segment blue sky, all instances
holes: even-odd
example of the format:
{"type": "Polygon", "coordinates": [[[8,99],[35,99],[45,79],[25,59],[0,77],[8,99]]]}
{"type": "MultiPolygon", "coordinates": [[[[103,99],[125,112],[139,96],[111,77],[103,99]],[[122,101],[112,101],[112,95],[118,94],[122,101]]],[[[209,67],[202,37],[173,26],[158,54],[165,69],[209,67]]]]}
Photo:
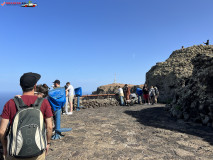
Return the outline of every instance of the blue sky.
{"type": "MultiPolygon", "coordinates": [[[[211,0],[141,0],[82,0],[38,1],[31,2],[37,2],[38,6],[34,8],[24,8],[17,6],[0,6],[0,80],[0,92],[12,92],[21,91],[19,84],[19,79],[22,74],[26,72],[35,72],[41,74],[42,77],[38,83],[47,83],[50,87],[55,79],[60,79],[63,86],[68,80],[72,83],[74,87],[82,86],[84,93],[92,92],[100,85],[113,83],[115,72],[118,83],[143,84],[145,81],[145,75],[148,70],[158,62],[165,61],[174,50],[180,49],[182,45],[186,47],[200,44],[208,39],[213,43],[213,8],[213,1],[211,0]]],[[[5,0],[5,2],[10,2],[12,1],[5,0]]],[[[2,4],[4,0],[0,0],[2,4]]],[[[17,2],[21,1],[13,0],[17,2]]]]}

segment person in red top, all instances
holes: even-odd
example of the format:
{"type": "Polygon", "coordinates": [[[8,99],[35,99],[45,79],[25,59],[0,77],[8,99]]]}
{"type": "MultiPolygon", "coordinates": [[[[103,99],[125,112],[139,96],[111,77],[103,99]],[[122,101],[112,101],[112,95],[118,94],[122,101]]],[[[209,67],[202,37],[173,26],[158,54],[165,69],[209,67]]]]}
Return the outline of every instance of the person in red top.
{"type": "MultiPolygon", "coordinates": [[[[3,137],[5,137],[5,134],[9,121],[11,125],[13,122],[14,116],[16,115],[17,109],[15,103],[13,99],[10,99],[5,105],[3,109],[2,116],[1,114],[2,119],[0,125],[0,136],[1,142],[3,146],[3,154],[6,158],[7,159],[16,159],[13,157],[9,157],[11,156],[7,155],[7,140],[3,137]]],[[[23,91],[23,95],[21,97],[24,102],[27,106],[31,106],[31,104],[35,104],[34,103],[38,97],[34,95],[34,92],[36,88],[36,84],[38,80],[39,80],[41,76],[39,74],[30,72],[22,75],[20,79],[20,85],[23,91]]],[[[51,107],[47,99],[44,99],[41,106],[41,111],[44,117],[46,125],[47,133],[47,142],[46,155],[50,146],[50,142],[52,135],[52,116],[53,116],[52,112],[51,107]]],[[[31,159],[45,159],[45,151],[43,154],[38,156],[39,157],[34,157],[31,159]]]]}

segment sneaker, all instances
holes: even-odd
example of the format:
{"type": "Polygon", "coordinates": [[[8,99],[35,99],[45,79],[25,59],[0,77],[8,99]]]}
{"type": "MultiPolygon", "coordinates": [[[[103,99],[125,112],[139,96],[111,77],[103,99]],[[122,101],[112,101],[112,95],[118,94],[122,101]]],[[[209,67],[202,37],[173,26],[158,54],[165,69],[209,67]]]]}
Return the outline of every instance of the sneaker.
{"type": "Polygon", "coordinates": [[[65,111],[64,113],[61,114],[66,115],[65,111]]]}
{"type": "Polygon", "coordinates": [[[68,112],[67,115],[72,115],[74,113],[72,112],[68,112]]]}
{"type": "Polygon", "coordinates": [[[150,103],[147,104],[150,105],[150,103]]]}

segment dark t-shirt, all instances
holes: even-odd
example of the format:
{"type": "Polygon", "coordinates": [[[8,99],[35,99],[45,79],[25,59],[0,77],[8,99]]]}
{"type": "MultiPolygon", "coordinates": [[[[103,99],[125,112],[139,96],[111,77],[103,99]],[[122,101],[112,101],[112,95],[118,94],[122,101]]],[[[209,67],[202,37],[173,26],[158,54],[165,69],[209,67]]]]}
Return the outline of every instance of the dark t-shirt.
{"type": "MultiPolygon", "coordinates": [[[[12,124],[12,122],[16,114],[17,110],[15,103],[13,99],[11,99],[5,104],[1,117],[5,119],[9,119],[11,124],[12,124]]],[[[53,116],[52,112],[51,107],[47,99],[43,99],[45,100],[42,102],[41,108],[40,108],[42,113],[44,117],[44,119],[49,118],[53,116]]],[[[36,96],[26,95],[22,95],[21,97],[25,104],[29,106],[35,102],[38,97],[36,96]]]]}
{"type": "Polygon", "coordinates": [[[143,94],[149,94],[148,88],[147,87],[143,87],[143,94]]]}

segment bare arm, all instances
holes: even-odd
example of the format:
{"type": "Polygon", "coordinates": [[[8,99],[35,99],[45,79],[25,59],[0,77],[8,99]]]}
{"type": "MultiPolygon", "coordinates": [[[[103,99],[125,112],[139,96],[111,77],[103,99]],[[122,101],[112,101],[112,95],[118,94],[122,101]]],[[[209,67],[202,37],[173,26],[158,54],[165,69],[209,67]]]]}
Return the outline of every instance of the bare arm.
{"type": "MultiPolygon", "coordinates": [[[[47,136],[47,143],[49,143],[50,143],[52,135],[52,117],[48,118],[45,119],[47,132],[46,134],[47,136]]],[[[46,150],[46,155],[50,146],[49,144],[48,144],[46,150]]]]}
{"type": "Polygon", "coordinates": [[[5,140],[5,134],[9,121],[9,119],[5,119],[3,118],[1,119],[0,130],[0,137],[3,148],[3,155],[6,156],[7,154],[7,140],[5,140]]]}

